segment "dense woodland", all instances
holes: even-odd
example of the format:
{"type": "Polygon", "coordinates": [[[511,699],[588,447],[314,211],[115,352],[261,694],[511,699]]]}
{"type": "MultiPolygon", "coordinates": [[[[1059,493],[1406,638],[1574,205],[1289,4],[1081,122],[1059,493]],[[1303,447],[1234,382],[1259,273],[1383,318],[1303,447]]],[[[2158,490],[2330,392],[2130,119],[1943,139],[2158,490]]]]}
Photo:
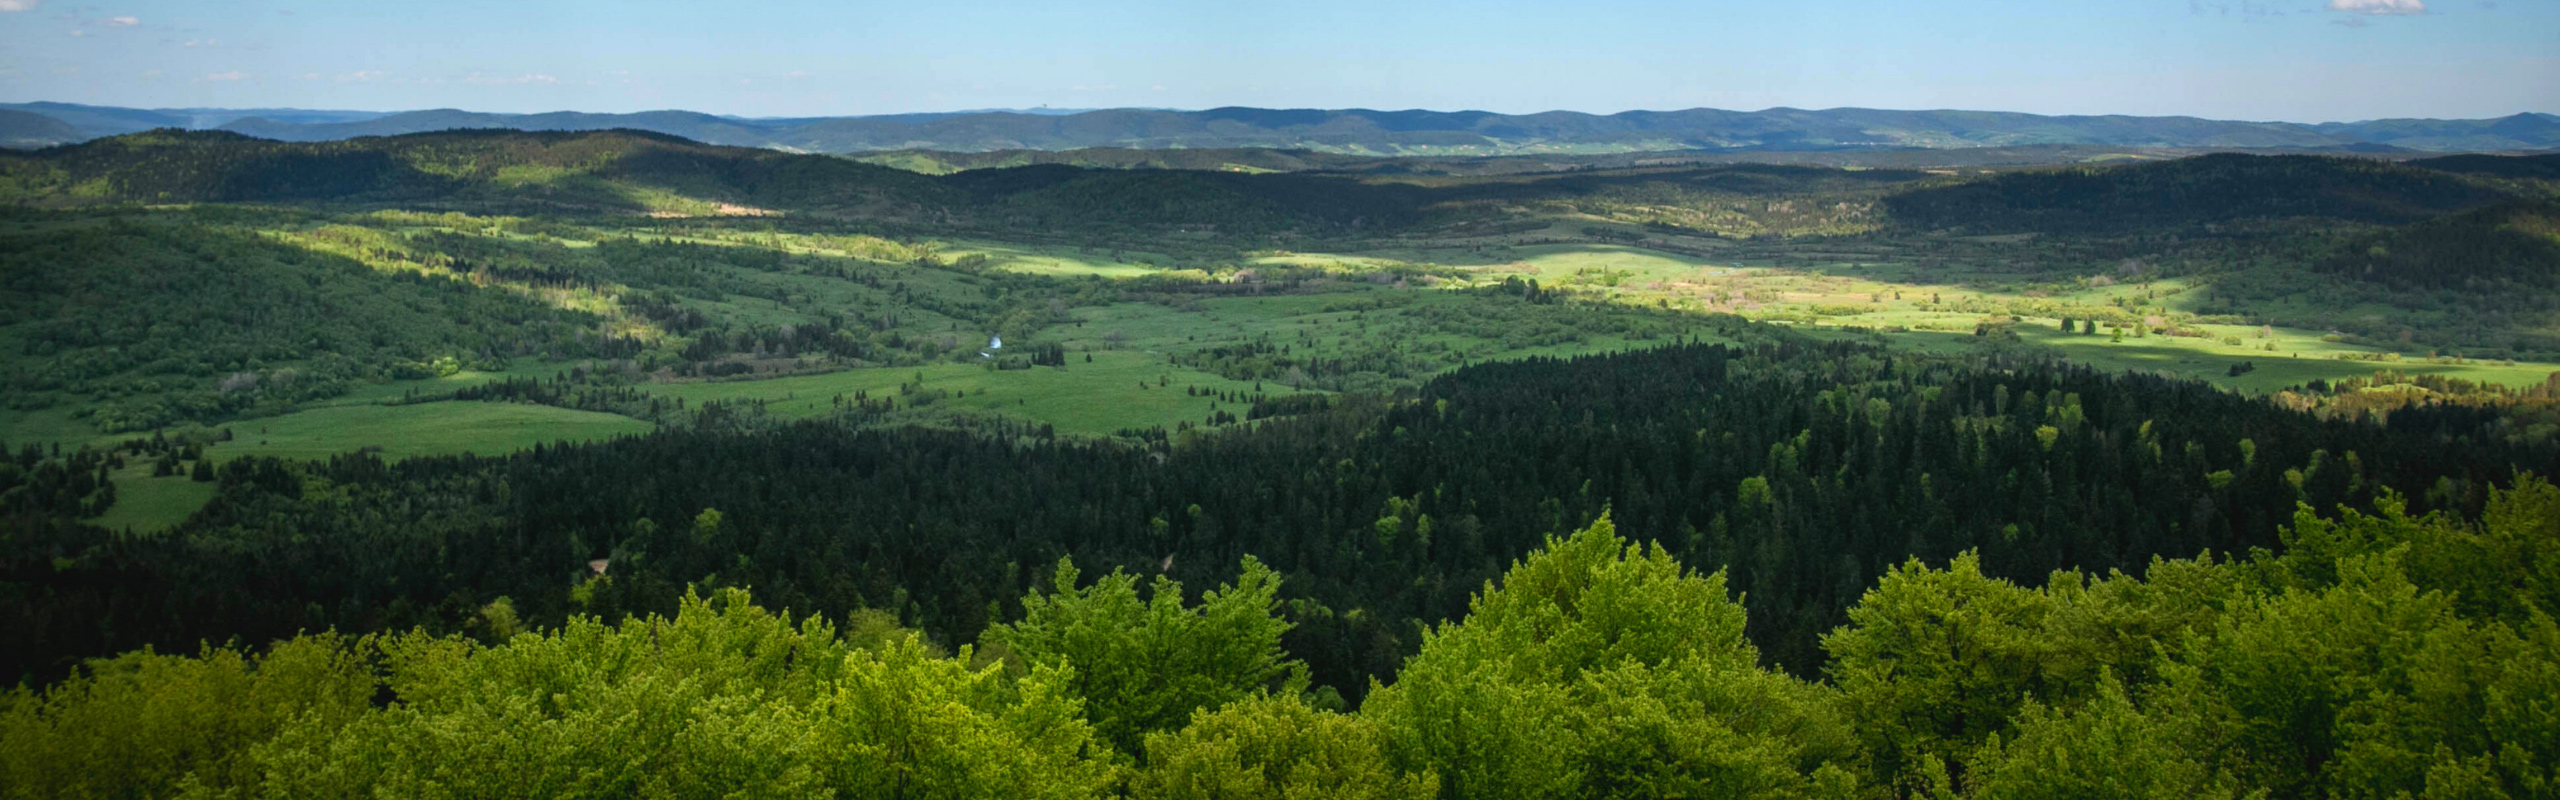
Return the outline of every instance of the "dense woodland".
{"type": "MultiPolygon", "coordinates": [[[[876,607],[946,643],[968,642],[1062,556],[1202,581],[1249,554],[1289,576],[1296,628],[1288,644],[1321,683],[1357,700],[1370,676],[1388,677],[1414,644],[1414,623],[1455,617],[1469,593],[1542,538],[1608,512],[1629,536],[1663,543],[1688,562],[1731,566],[1733,587],[1752,596],[1752,632],[1771,664],[1811,675],[1823,662],[1815,643],[1872,579],[1900,560],[1978,550],[1989,574],[2027,581],[2059,568],[2138,570],[2152,558],[2265,547],[2298,505],[2362,507],[2389,490],[2417,508],[2469,512],[2518,471],[2560,472],[2553,442],[2506,435],[2504,417],[2450,406],[2400,409],[2387,427],[2350,419],[2325,420],[2196,385],[2042,364],[1951,364],[1837,344],[1765,348],[1675,347],[1610,357],[1477,365],[1401,398],[1360,401],[1166,449],[1044,438],[1039,431],[854,430],[820,423],[728,433],[715,424],[589,447],[545,448],[508,457],[382,460],[359,453],[318,465],[243,458],[219,467],[220,496],[183,529],[130,540],[56,516],[14,514],[9,576],[25,597],[9,670],[57,675],[75,659],[151,644],[183,650],[198,639],[261,641],[303,630],[460,630],[499,595],[531,621],[667,610],[685,586],[750,586],[775,606],[831,616],[876,607]],[[586,584],[592,559],[611,559],[606,579],[586,584]]],[[[18,473],[38,472],[48,460],[25,452],[18,473]]]]}

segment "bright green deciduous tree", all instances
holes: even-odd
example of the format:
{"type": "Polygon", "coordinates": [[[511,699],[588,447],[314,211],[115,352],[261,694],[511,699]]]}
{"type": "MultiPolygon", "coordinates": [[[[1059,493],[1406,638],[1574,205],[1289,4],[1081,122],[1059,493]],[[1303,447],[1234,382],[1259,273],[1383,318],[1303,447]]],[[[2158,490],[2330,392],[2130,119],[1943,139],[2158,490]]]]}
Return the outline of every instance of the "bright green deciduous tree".
{"type": "Polygon", "coordinates": [[[0,798],[105,798],[166,796],[185,779],[225,786],[255,776],[244,753],[289,725],[326,733],[364,714],[377,684],[358,652],[369,644],[320,634],[283,642],[255,659],[230,648],[209,648],[196,658],[161,655],[145,650],[95,662],[81,673],[38,695],[22,687],[0,696],[0,798]]]}
{"type": "Polygon", "coordinates": [[[870,649],[852,649],[815,617],[798,623],[753,606],[744,591],[731,589],[706,599],[689,594],[676,618],[634,618],[613,626],[578,617],[556,633],[518,636],[499,647],[481,648],[462,638],[409,636],[385,644],[385,665],[399,703],[336,729],[294,725],[250,755],[263,780],[236,793],[204,787],[199,796],[271,797],[734,797],[1073,798],[1096,796],[1115,780],[1074,699],[1060,691],[1069,674],[1044,667],[1012,680],[998,667],[970,668],[966,651],[954,658],[939,658],[911,634],[870,649]]]}
{"type": "Polygon", "coordinates": [[[1181,583],[1159,576],[1141,599],[1135,576],[1116,570],[1088,587],[1078,588],[1079,573],[1069,560],[1060,560],[1050,593],[1033,592],[1024,598],[1024,620],[990,627],[983,638],[1035,667],[1073,668],[1066,690],[1084,700],[1086,713],[1102,736],[1126,753],[1139,754],[1145,733],[1179,728],[1199,709],[1212,709],[1274,688],[1293,694],[1304,689],[1304,668],[1281,650],[1278,640],[1291,625],[1276,615],[1279,576],[1248,555],[1236,583],[1203,594],[1199,605],[1186,608],[1181,583]]]}
{"type": "Polygon", "coordinates": [[[2187,746],[2198,732],[2193,719],[2172,714],[2144,713],[2128,696],[2124,685],[2110,675],[2102,677],[2095,697],[2075,711],[2068,712],[2031,702],[2021,710],[2014,735],[2005,739],[1996,734],[1968,761],[1966,797],[1982,800],[2209,800],[2236,796],[2229,782],[2187,746]]]}
{"type": "Polygon", "coordinates": [[[1436,796],[1439,784],[1434,773],[1401,774],[1390,767],[1383,753],[1383,735],[1373,720],[1314,709],[1293,697],[1265,696],[1232,703],[1213,711],[1203,711],[1178,732],[1150,733],[1146,738],[1149,766],[1132,780],[1132,794],[1143,800],[1187,800],[1191,798],[1226,798],[1230,800],[1297,800],[1301,798],[1332,798],[1338,800],[1419,800],[1436,796]]]}
{"type": "Polygon", "coordinates": [[[1983,575],[1975,553],[1957,555],[1945,570],[1932,570],[1915,559],[1888,573],[1849,610],[1850,623],[1823,638],[1833,660],[1827,670],[1843,694],[1846,714],[1858,722],[1858,733],[1878,776],[1910,791],[1942,784],[1949,770],[1993,733],[2005,729],[2029,694],[2045,687],[2043,665],[2051,641],[2040,631],[2051,605],[2044,594],[1983,575]]]}
{"type": "Polygon", "coordinates": [[[1476,798],[1593,797],[1778,797],[1845,793],[1855,781],[1828,762],[1851,752],[1846,731],[1826,713],[1830,706],[1824,690],[1758,669],[1756,651],[1744,637],[1745,611],[1727,596],[1722,574],[1698,575],[1685,570],[1660,547],[1627,544],[1605,516],[1591,526],[1529,555],[1475,599],[1467,619],[1432,630],[1392,686],[1377,688],[1363,709],[1388,730],[1391,756],[1406,770],[1438,770],[1446,796],[1476,798]]]}
{"type": "Polygon", "coordinates": [[[1117,776],[1083,717],[1081,703],[1064,689],[1074,678],[1067,668],[1036,666],[1020,681],[1006,682],[998,664],[972,670],[963,659],[933,658],[913,635],[877,653],[848,659],[845,681],[817,716],[821,724],[820,759],[837,759],[829,781],[847,798],[1094,798],[1114,783],[1117,776]]]}

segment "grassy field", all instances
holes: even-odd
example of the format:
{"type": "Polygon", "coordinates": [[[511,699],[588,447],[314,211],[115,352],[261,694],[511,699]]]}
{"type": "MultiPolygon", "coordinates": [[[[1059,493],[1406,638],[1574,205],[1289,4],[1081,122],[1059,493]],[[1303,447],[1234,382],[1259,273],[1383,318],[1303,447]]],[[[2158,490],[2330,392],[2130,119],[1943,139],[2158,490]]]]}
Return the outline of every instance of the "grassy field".
{"type": "MultiPolygon", "coordinates": [[[[351,404],[324,406],[283,415],[228,424],[234,440],[207,446],[204,457],[216,462],[252,456],[316,459],[369,448],[388,459],[461,453],[499,455],[540,444],[591,441],[650,432],[655,425],[623,416],[532,405],[448,401],[405,405],[351,404]]],[[[107,528],[150,534],[182,522],[213,497],[216,484],[191,480],[186,474],[154,478],[148,459],[137,459],[112,475],[118,489],[116,504],[93,522],[107,528]]]]}
{"type": "Polygon", "coordinates": [[[1513,277],[1539,280],[1543,286],[1601,294],[1626,303],[1725,313],[1795,325],[1804,332],[1829,336],[1846,327],[1893,331],[1882,340],[1889,345],[1939,353],[1965,347],[1978,323],[2004,323],[2030,342],[2056,347],[2068,357],[2107,369],[2145,370],[2204,380],[2241,391],[2267,392],[2317,379],[2366,376],[2385,369],[2411,374],[2429,374],[2513,386],[2541,383],[2560,365],[2409,356],[2329,341],[2324,331],[2201,322],[2188,312],[2202,292],[2188,282],[2171,279],[2119,283],[2086,280],[2037,284],[2012,275],[1885,261],[1848,261],[1789,267],[1753,266],[1743,259],[1721,260],[1614,245],[1555,244],[1489,248],[1406,248],[1342,254],[1297,254],[1298,261],[1328,259],[1341,263],[1431,263],[1464,267],[1477,285],[1513,277]],[[2095,336],[2060,333],[2062,317],[2138,321],[2156,317],[2202,337],[2151,335],[2115,341],[2105,326],[2095,336]],[[2245,362],[2255,369],[2234,378],[2228,370],[2245,362]]]}
{"type": "Polygon", "coordinates": [[[1078,246],[1015,244],[970,240],[956,243],[940,250],[947,259],[957,259],[975,255],[984,256],[990,268],[1006,271],[1045,275],[1092,275],[1116,278],[1136,277],[1163,271],[1172,258],[1164,254],[1078,246]]]}
{"type": "MultiPolygon", "coordinates": [[[[2305,345],[2302,352],[2266,352],[2185,337],[2153,336],[2116,342],[2106,335],[2068,335],[2030,323],[2010,326],[2027,343],[2052,347],[2073,361],[2109,371],[2142,371],[2198,380],[2245,393],[2268,393],[2320,380],[2366,377],[2385,370],[2411,375],[2432,375],[2513,386],[2541,383],[2560,366],[2524,362],[2509,364],[2495,362],[2433,363],[2423,359],[2388,362],[2337,359],[2335,354],[2365,352],[2312,339],[2292,343],[2305,345]],[[2230,374],[2231,366],[2246,363],[2253,368],[2236,377],[2230,374]]],[[[1858,338],[1922,352],[1957,353],[1974,346],[1976,339],[1969,333],[1918,331],[1879,335],[1869,331],[1837,328],[1805,327],[1799,331],[1823,338],[1858,338]]],[[[2260,340],[2243,339],[2253,345],[2260,340]]]]}
{"type": "MultiPolygon", "coordinates": [[[[993,370],[980,365],[946,364],[907,368],[874,368],[761,380],[664,384],[647,387],[651,394],[697,407],[704,403],[760,404],[764,415],[785,420],[832,415],[839,401],[850,406],[859,391],[875,399],[892,398],[912,417],[926,417],[956,409],[996,413],[1054,426],[1062,432],[1107,435],[1127,428],[1173,427],[1181,421],[1201,422],[1221,408],[1242,417],[1245,408],[1186,391],[1251,393],[1255,385],[1171,365],[1159,355],[1127,351],[1112,352],[1070,355],[1067,367],[1038,367],[1022,370],[993,370]],[[936,391],[948,394],[919,409],[914,401],[936,391]],[[917,387],[914,394],[901,394],[901,384],[917,387]]],[[[1265,387],[1270,394],[1293,393],[1283,387],[1265,387]]]]}
{"type": "MultiPolygon", "coordinates": [[[[411,395],[438,395],[509,378],[542,377],[554,374],[552,366],[526,361],[510,369],[501,371],[464,370],[451,375],[426,379],[363,383],[339,396],[302,404],[294,413],[308,412],[313,409],[352,406],[376,406],[411,395]]],[[[148,433],[102,434],[76,416],[76,408],[68,405],[34,411],[0,411],[0,440],[15,445],[25,443],[48,445],[111,447],[148,433]]]]}
{"type": "MultiPolygon", "coordinates": [[[[1328,293],[1205,298],[1178,305],[1128,302],[1074,309],[1075,321],[1041,330],[1033,339],[1066,347],[1066,366],[996,371],[981,363],[872,368],[768,379],[651,384],[641,387],[651,395],[695,407],[707,402],[752,406],[771,418],[788,420],[827,416],[865,392],[872,398],[912,398],[901,387],[948,396],[906,416],[923,419],[951,409],[999,414],[1054,426],[1062,432],[1097,435],[1202,421],[1219,409],[1241,416],[1243,409],[1213,400],[1217,393],[1286,395],[1300,390],[1274,381],[1233,380],[1174,362],[1177,354],[1258,340],[1288,343],[1309,355],[1336,356],[1389,342],[1409,352],[1429,354],[1417,379],[1475,361],[1611,351],[1663,343],[1668,337],[1645,339],[1616,335],[1575,336],[1568,341],[1521,346],[1436,323],[1439,318],[1502,313],[1517,308],[1516,301],[1462,293],[1345,284],[1328,293]]],[[[1704,330],[1685,333],[1704,339],[1704,330]]]]}
{"type": "Polygon", "coordinates": [[[193,481],[187,474],[153,477],[151,462],[144,460],[136,460],[124,469],[113,472],[111,476],[117,487],[117,502],[103,515],[91,520],[95,524],[113,530],[144,534],[155,533],[182,522],[212,499],[216,489],[216,483],[193,481]]]}
{"type": "Polygon", "coordinates": [[[207,450],[207,457],[222,460],[250,456],[320,458],[365,448],[379,448],[381,456],[392,459],[465,453],[496,454],[559,441],[590,441],[645,433],[655,428],[650,423],[618,415],[524,404],[446,401],[403,405],[348,405],[317,408],[279,416],[226,424],[235,438],[207,450]]]}

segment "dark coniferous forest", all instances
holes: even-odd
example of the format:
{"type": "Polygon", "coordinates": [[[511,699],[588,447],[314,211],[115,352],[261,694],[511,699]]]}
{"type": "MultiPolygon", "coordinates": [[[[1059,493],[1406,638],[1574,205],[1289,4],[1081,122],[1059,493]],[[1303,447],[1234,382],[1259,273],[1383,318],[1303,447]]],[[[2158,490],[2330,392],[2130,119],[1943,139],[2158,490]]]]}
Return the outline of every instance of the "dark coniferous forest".
{"type": "Polygon", "coordinates": [[[1824,662],[1817,643],[1879,575],[1903,560],[1979,552],[1985,573],[2033,584],[2055,569],[2139,573],[2154,559],[2267,548],[2298,509],[2367,508],[2381,496],[2467,516],[2519,472],[2560,473],[2553,446],[2509,444],[2501,418],[2454,409],[2397,413],[2389,426],[2315,418],[2193,384],[2040,363],[1956,365],[1843,344],[1738,349],[1693,344],[1609,356],[1489,364],[1457,372],[1408,395],[1357,401],[1181,448],[1137,448],[1054,438],[1039,431],[854,430],[817,424],[742,433],[713,425],[585,447],[547,447],[511,456],[383,460],[359,453],[316,464],[239,459],[216,470],[221,493],[181,534],[134,541],[43,515],[15,515],[9,570],[30,611],[8,649],[20,674],[57,675],[80,657],[150,645],[181,651],[197,640],[261,641],[311,629],[466,631],[489,596],[506,595],[527,622],[669,611],[687,585],[753,587],[762,603],[830,617],[876,608],[950,645],[1008,618],[1059,557],[1203,583],[1250,554],[1289,576],[1290,651],[1309,661],[1318,682],[1355,699],[1414,648],[1419,624],[1458,616],[1470,594],[1541,540],[1608,514],[1628,538],[1660,543],[1687,563],[1729,565],[1731,587],[1751,598],[1751,633],[1770,665],[1814,676],[1824,662]],[[580,583],[597,558],[610,560],[604,578],[580,583]]]}

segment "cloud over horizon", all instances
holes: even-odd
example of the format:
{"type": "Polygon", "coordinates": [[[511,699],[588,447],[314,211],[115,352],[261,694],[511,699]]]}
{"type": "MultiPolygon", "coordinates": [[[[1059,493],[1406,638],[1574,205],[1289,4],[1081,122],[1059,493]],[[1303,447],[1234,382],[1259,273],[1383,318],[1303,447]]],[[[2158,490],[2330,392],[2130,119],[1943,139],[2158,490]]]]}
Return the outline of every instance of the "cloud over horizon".
{"type": "Polygon", "coordinates": [[[479,72],[473,72],[464,78],[464,83],[489,85],[500,84],[556,84],[560,82],[557,77],[545,74],[527,74],[515,77],[487,76],[479,72]]]}
{"type": "Polygon", "coordinates": [[[2423,0],[2329,0],[2327,8],[2332,11],[2371,15],[2403,15],[2424,14],[2428,10],[2423,0]]]}

